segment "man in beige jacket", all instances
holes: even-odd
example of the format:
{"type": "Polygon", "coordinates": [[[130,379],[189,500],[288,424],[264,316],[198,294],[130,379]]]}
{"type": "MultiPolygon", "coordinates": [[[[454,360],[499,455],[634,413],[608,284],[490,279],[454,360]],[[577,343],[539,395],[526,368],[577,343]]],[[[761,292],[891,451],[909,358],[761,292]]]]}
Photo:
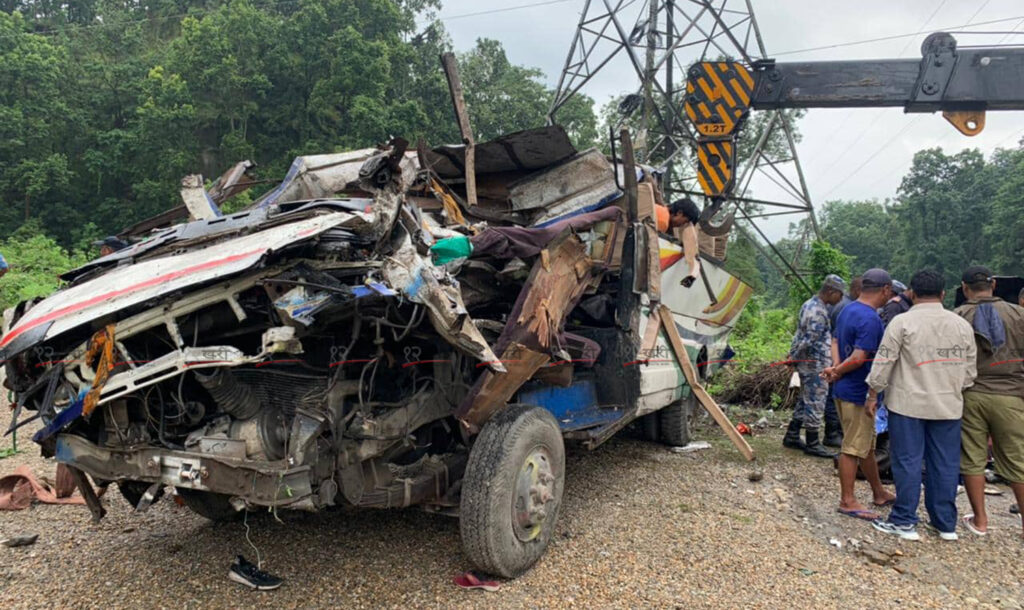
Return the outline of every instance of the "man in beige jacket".
{"type": "Polygon", "coordinates": [[[959,473],[961,423],[964,407],[963,390],[972,385],[977,375],[976,359],[977,353],[973,329],[963,318],[943,308],[944,277],[935,271],[923,270],[916,273],[910,281],[915,303],[910,310],[894,318],[886,329],[866,381],[870,388],[867,400],[870,408],[877,403],[877,394],[884,390],[889,413],[891,463],[897,498],[887,520],[879,519],[872,524],[877,530],[909,540],[920,540],[916,528],[924,462],[925,503],[931,524],[943,540],[956,540],[957,511],[955,502],[959,473]]]}

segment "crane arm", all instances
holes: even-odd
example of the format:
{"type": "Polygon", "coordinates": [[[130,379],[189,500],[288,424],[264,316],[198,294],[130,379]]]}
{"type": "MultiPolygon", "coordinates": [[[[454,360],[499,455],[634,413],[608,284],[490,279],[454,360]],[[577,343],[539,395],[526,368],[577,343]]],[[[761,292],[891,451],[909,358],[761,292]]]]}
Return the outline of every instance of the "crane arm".
{"type": "Polygon", "coordinates": [[[700,62],[689,68],[684,109],[697,134],[698,180],[716,210],[731,193],[735,181],[736,139],[751,109],[871,107],[903,107],[906,112],[941,112],[964,135],[976,135],[983,130],[986,110],[1024,110],[1024,47],[973,47],[958,49],[953,35],[941,32],[929,35],[922,45],[922,59],[899,59],[803,62],[760,61],[750,65],[730,61],[700,62]]]}

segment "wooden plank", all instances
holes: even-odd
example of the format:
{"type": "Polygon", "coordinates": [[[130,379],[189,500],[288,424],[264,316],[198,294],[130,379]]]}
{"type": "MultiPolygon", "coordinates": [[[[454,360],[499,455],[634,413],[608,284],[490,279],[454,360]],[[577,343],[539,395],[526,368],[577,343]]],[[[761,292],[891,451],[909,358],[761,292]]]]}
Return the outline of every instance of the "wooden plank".
{"type": "Polygon", "coordinates": [[[661,322],[660,313],[655,311],[649,317],[641,345],[640,352],[636,355],[639,360],[648,359],[656,346],[657,336],[660,329],[661,322]]]}
{"type": "Polygon", "coordinates": [[[471,206],[477,205],[475,166],[475,143],[467,109],[465,103],[464,94],[459,75],[455,55],[449,52],[441,55],[442,65],[447,79],[456,117],[465,149],[464,166],[465,173],[467,202],[471,206]]]}
{"type": "Polygon", "coordinates": [[[668,307],[661,304],[658,309],[669,341],[683,370],[688,383],[698,400],[705,408],[748,461],[752,461],[757,458],[753,450],[724,413],[700,383],[695,370],[676,327],[672,314],[668,307]]]}

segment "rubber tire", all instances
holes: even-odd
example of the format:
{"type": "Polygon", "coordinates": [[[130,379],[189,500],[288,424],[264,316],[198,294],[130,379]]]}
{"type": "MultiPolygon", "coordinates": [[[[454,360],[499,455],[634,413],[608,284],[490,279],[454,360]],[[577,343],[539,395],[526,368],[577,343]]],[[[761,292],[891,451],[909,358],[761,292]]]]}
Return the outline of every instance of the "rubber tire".
{"type": "Polygon", "coordinates": [[[475,568],[487,573],[507,578],[515,578],[531,568],[545,552],[555,529],[564,489],[565,453],[562,435],[556,420],[546,409],[529,405],[514,404],[508,406],[484,425],[471,449],[462,486],[460,509],[460,530],[464,553],[475,568]],[[516,478],[529,453],[539,444],[549,451],[554,478],[551,506],[542,524],[540,534],[531,541],[523,542],[516,536],[511,516],[516,478]]]}
{"type": "Polygon", "coordinates": [[[641,432],[644,440],[650,442],[660,442],[659,421],[660,417],[658,411],[641,416],[640,421],[641,432]]]}
{"type": "Polygon", "coordinates": [[[658,420],[659,440],[663,443],[670,446],[686,446],[690,441],[690,417],[696,404],[696,397],[691,391],[689,395],[668,405],[657,412],[658,420]]]}
{"type": "Polygon", "coordinates": [[[185,488],[176,488],[178,494],[186,506],[193,512],[209,520],[216,522],[228,522],[237,520],[242,517],[242,511],[236,511],[230,503],[230,496],[216,493],[185,488]]]}

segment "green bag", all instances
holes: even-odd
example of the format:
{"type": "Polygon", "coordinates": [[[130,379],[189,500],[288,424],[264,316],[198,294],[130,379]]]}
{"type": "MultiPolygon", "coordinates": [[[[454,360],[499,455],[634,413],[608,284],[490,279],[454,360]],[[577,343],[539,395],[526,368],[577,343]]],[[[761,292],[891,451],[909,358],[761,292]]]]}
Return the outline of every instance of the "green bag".
{"type": "Polygon", "coordinates": [[[462,235],[453,237],[445,238],[438,241],[430,248],[432,259],[435,265],[442,265],[457,259],[469,257],[472,252],[472,245],[468,237],[462,235]]]}

